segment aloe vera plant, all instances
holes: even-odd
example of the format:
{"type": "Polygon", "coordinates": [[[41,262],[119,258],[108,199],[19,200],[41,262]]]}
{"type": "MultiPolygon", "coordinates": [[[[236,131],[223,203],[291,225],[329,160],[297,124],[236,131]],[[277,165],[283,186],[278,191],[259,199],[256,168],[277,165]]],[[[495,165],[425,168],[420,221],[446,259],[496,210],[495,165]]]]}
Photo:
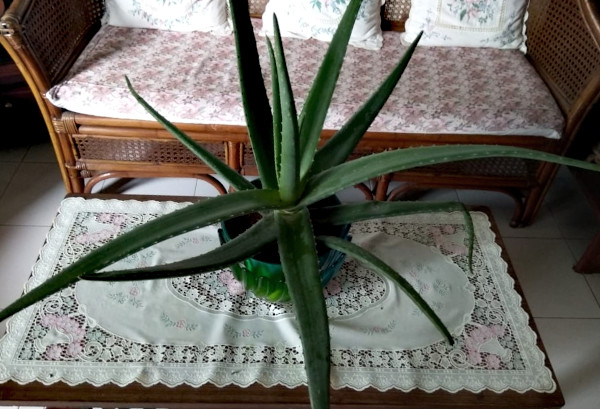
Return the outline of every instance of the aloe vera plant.
{"type": "Polygon", "coordinates": [[[317,241],[359,260],[375,272],[391,279],[418,305],[451,343],[451,334],[434,312],[412,287],[379,258],[350,242],[336,237],[313,236],[314,222],[340,225],[362,220],[420,212],[460,210],[465,213],[468,227],[470,219],[463,206],[457,203],[369,202],[325,207],[308,210],[308,206],[347,187],[379,175],[425,165],[468,159],[503,156],[542,160],[600,171],[600,166],[521,148],[476,145],[419,147],[386,152],[346,162],[398,82],[416,47],[414,43],[380,87],[334,136],[318,149],[319,139],[361,0],[351,0],[320,68],[301,112],[297,114],[276,19],[273,45],[267,38],[271,61],[273,101],[268,99],[258,59],[258,54],[246,2],[231,0],[230,5],[234,23],[240,80],[248,130],[263,188],[258,188],[205,150],[158,113],[127,83],[133,95],[160,123],[215,171],[226,179],[236,191],[226,195],[204,200],[158,218],[122,235],[80,259],[0,311],[0,321],[79,280],[138,280],[168,278],[213,271],[233,265],[257,253],[268,244],[277,241],[280,257],[302,340],[311,406],[316,409],[327,408],[329,404],[329,335],[326,308],[318,272],[316,245],[317,241]],[[133,253],[165,239],[237,216],[260,211],[262,219],[238,237],[207,253],[180,262],[136,270],[99,272],[103,268],[133,253]]]}

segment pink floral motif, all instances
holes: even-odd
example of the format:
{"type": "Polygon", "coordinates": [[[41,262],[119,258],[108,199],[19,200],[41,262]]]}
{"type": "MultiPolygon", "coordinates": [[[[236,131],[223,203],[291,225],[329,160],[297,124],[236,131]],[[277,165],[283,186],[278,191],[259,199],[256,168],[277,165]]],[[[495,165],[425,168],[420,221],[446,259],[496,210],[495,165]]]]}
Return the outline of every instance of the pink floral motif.
{"type": "Polygon", "coordinates": [[[496,355],[491,354],[486,357],[486,365],[488,369],[499,369],[501,364],[501,362],[500,358],[496,355]]]}
{"type": "Polygon", "coordinates": [[[433,236],[434,242],[436,247],[449,253],[452,255],[463,255],[467,254],[468,250],[467,246],[462,243],[457,243],[455,238],[453,241],[453,235],[457,233],[453,226],[446,225],[441,228],[435,227],[430,227],[430,231],[433,236]]]}
{"type": "MultiPolygon", "coordinates": [[[[84,350],[81,344],[85,337],[86,332],[77,321],[67,316],[60,316],[52,314],[44,315],[40,320],[40,325],[67,335],[69,342],[67,343],[66,352],[68,356],[75,357],[77,356],[84,350]]],[[[46,356],[48,359],[55,360],[59,359],[63,351],[63,347],[57,344],[50,344],[46,350],[46,356]]]]}
{"type": "Polygon", "coordinates": [[[76,357],[80,354],[81,354],[83,350],[82,345],[78,342],[71,342],[67,347],[66,351],[68,355],[72,357],[76,357]]]}
{"type": "Polygon", "coordinates": [[[61,346],[54,344],[47,347],[45,354],[46,359],[51,360],[59,360],[61,357],[63,350],[61,346]]]}
{"type": "Polygon", "coordinates": [[[330,281],[323,289],[323,293],[325,297],[337,295],[337,294],[341,293],[342,289],[342,287],[338,279],[334,277],[330,281]]]}
{"type": "MultiPolygon", "coordinates": [[[[127,74],[136,88],[159,112],[176,122],[244,125],[245,121],[239,93],[233,36],[222,37],[199,32],[185,33],[106,26],[102,27],[75,65],[65,81],[51,89],[47,95],[53,104],[77,112],[118,118],[151,119],[128,92],[123,81],[123,75],[127,74]]],[[[381,132],[460,134],[489,134],[536,135],[559,139],[565,123],[561,112],[549,91],[520,50],[501,50],[490,48],[419,47],[399,84],[369,130],[381,132]]],[[[398,32],[384,32],[384,47],[376,52],[352,47],[348,51],[324,128],[338,129],[388,74],[404,49],[398,32]]],[[[328,44],[323,42],[285,38],[291,81],[300,106],[306,98],[309,87],[328,44]]],[[[263,40],[258,42],[266,82],[270,81],[267,50],[263,40]]],[[[256,32],[261,28],[260,20],[254,20],[256,32]]]]}
{"type": "Polygon", "coordinates": [[[232,295],[236,296],[244,294],[245,290],[242,283],[237,280],[230,271],[223,271],[219,274],[218,278],[220,282],[226,285],[228,292],[232,295]]]}
{"type": "Polygon", "coordinates": [[[187,324],[186,321],[187,320],[181,319],[175,322],[175,327],[178,328],[185,328],[187,324]]]}
{"type": "MultiPolygon", "coordinates": [[[[498,325],[494,325],[492,326],[480,326],[472,330],[466,338],[465,341],[465,345],[467,349],[467,361],[473,365],[480,365],[483,361],[481,353],[482,346],[487,343],[493,340],[497,341],[500,337],[504,336],[506,330],[504,326],[498,325]]],[[[500,367],[501,361],[499,356],[491,353],[485,357],[486,366],[490,369],[497,369],[500,367]]]]}
{"type": "Polygon", "coordinates": [[[113,215],[105,213],[101,213],[93,220],[87,222],[89,231],[86,233],[78,235],[75,239],[76,242],[82,244],[98,243],[106,241],[120,232],[126,220],[124,216],[120,215],[113,216],[113,215]]]}

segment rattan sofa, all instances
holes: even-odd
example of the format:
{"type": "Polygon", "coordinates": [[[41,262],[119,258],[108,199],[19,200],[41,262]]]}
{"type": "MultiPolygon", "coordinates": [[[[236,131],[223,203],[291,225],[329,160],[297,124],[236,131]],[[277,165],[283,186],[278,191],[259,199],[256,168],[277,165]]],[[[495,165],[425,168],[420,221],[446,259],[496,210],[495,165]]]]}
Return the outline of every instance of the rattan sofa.
{"type": "MultiPolygon", "coordinates": [[[[2,44],[10,53],[33,91],[46,122],[67,192],[89,192],[99,181],[115,177],[131,178],[144,177],[191,177],[203,179],[211,183],[221,192],[225,191],[206,166],[193,157],[154,121],[148,120],[112,118],[78,113],[58,108],[48,101],[45,93],[66,77],[77,58],[101,27],[101,18],[104,12],[104,0],[15,0],[2,18],[2,44]]],[[[594,0],[531,0],[528,11],[527,30],[527,59],[547,86],[561,111],[564,120],[558,140],[529,135],[455,133],[449,134],[369,131],[355,153],[359,156],[382,150],[429,144],[482,143],[523,146],[561,154],[565,153],[600,94],[600,26],[597,6],[594,0]]],[[[428,167],[383,177],[373,183],[370,188],[361,187],[367,197],[382,200],[395,198],[408,189],[445,187],[494,190],[506,193],[515,199],[516,205],[512,225],[528,225],[533,219],[558,168],[553,165],[514,159],[468,161],[451,165],[428,167]],[[392,179],[404,181],[400,188],[390,191],[389,184],[392,179]]],[[[179,123],[180,127],[242,173],[251,175],[256,173],[244,126],[207,123],[179,123]]],[[[410,0],[387,0],[382,12],[384,29],[402,31],[410,6],[410,0]]],[[[260,16],[267,0],[250,0],[249,5],[253,16],[260,16]]],[[[334,130],[329,128],[322,136],[326,139],[334,130]]]]}

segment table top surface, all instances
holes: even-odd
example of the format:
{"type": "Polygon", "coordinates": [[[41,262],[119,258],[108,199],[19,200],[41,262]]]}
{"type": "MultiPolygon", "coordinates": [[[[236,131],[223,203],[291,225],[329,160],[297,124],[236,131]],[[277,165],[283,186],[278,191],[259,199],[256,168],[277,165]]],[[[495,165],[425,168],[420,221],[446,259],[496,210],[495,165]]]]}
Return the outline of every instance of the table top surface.
{"type": "MultiPolygon", "coordinates": [[[[176,386],[158,383],[148,387],[136,382],[121,386],[109,383],[98,386],[85,383],[70,386],[63,382],[44,384],[38,381],[27,382],[23,384],[10,380],[0,384],[0,404],[5,405],[36,405],[70,407],[117,407],[121,406],[185,408],[189,407],[200,408],[275,408],[308,407],[307,387],[299,386],[292,388],[280,385],[273,385],[267,388],[258,384],[238,386],[234,384],[217,386],[210,383],[192,386],[184,384],[176,386]]],[[[380,408],[401,407],[405,408],[420,407],[434,408],[453,407],[511,407],[515,406],[530,407],[560,407],[565,403],[557,383],[553,391],[539,392],[534,390],[524,391],[509,390],[499,391],[484,389],[476,392],[467,390],[449,391],[440,389],[429,392],[419,388],[379,390],[373,387],[357,390],[350,388],[332,389],[331,394],[332,407],[347,408],[363,407],[380,408]]],[[[537,333],[526,303],[496,227],[491,215],[487,212],[495,243],[502,249],[502,258],[506,261],[507,273],[514,281],[514,292],[519,295],[522,308],[527,313],[528,326],[537,333]]],[[[535,342],[544,356],[544,365],[551,370],[541,341],[538,336],[535,342]]],[[[552,374],[553,383],[557,381],[552,374]]]]}

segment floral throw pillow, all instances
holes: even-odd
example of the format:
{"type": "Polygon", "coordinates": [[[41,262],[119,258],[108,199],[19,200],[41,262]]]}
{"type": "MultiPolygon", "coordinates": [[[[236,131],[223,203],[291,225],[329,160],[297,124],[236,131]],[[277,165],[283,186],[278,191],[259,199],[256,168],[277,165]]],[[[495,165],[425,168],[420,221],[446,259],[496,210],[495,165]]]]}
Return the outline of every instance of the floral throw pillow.
{"type": "MultiPolygon", "coordinates": [[[[277,15],[282,36],[294,37],[306,39],[313,38],[323,41],[331,41],[333,35],[350,0],[269,0],[262,18],[263,22],[263,34],[273,35],[273,14],[277,15]]],[[[380,10],[385,0],[363,0],[349,43],[354,46],[369,49],[378,49],[382,47],[383,40],[382,36],[380,10]]]]}
{"type": "Polygon", "coordinates": [[[212,32],[216,34],[227,34],[231,32],[227,17],[227,7],[226,0],[106,0],[106,13],[104,17],[104,22],[110,25],[125,27],[144,28],[150,28],[177,31],[193,31],[212,32]]]}
{"type": "Polygon", "coordinates": [[[524,47],[524,22],[528,0],[413,0],[407,21],[405,25],[405,31],[402,35],[404,43],[410,43],[415,39],[420,31],[425,31],[419,44],[429,46],[489,47],[507,49],[518,49],[524,47]]]}

